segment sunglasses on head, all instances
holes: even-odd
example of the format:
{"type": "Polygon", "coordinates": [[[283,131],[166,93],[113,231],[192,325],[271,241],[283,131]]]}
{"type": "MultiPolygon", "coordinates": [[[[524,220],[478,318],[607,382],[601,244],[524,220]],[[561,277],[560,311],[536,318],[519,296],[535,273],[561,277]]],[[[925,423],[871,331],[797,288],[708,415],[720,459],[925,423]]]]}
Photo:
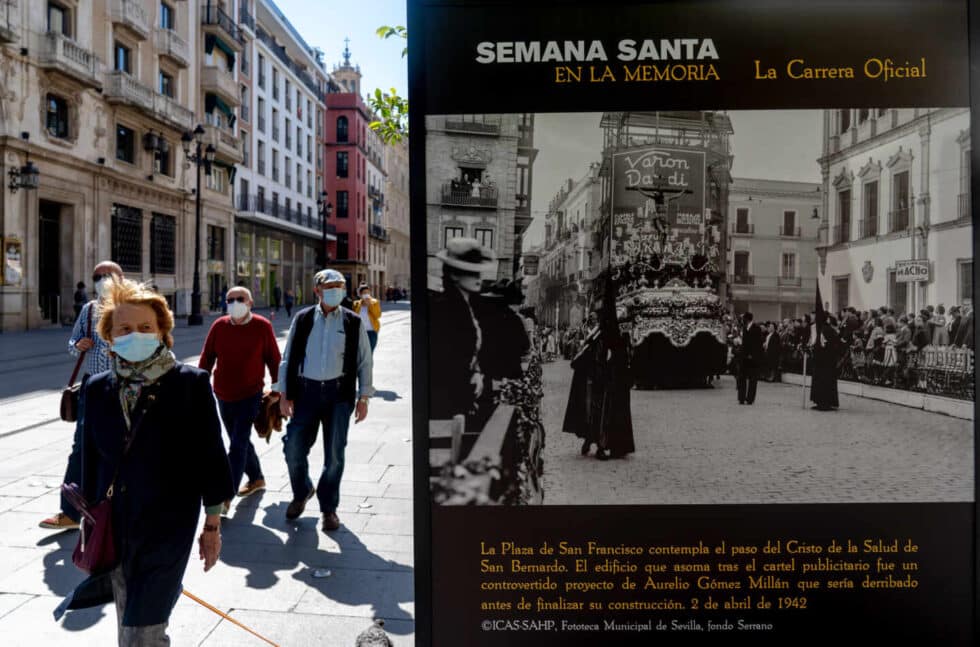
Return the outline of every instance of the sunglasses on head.
{"type": "Polygon", "coordinates": [[[111,278],[111,275],[107,273],[103,274],[93,274],[92,279],[93,283],[97,282],[105,278],[111,278]]]}
{"type": "Polygon", "coordinates": [[[247,297],[241,296],[237,296],[239,297],[234,297],[228,298],[228,302],[235,302],[244,303],[247,301],[247,297]]]}

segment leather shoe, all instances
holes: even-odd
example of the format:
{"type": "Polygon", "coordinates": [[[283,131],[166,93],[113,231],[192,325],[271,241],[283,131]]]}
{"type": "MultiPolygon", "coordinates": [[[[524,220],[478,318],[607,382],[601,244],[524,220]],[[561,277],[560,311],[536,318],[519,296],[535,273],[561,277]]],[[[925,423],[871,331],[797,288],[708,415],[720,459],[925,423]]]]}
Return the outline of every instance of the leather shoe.
{"type": "Polygon", "coordinates": [[[331,512],[322,514],[322,525],[321,527],[324,532],[330,532],[339,529],[341,524],[339,518],[335,512],[331,512]]]}
{"type": "Polygon", "coordinates": [[[581,450],[581,455],[585,456],[589,454],[591,448],[591,444],[592,444],[589,440],[585,440],[582,445],[581,450]]]}
{"type": "Polygon", "coordinates": [[[300,516],[305,509],[306,503],[315,495],[315,488],[311,488],[310,492],[305,498],[292,501],[287,508],[286,515],[286,520],[294,520],[300,516]]]}

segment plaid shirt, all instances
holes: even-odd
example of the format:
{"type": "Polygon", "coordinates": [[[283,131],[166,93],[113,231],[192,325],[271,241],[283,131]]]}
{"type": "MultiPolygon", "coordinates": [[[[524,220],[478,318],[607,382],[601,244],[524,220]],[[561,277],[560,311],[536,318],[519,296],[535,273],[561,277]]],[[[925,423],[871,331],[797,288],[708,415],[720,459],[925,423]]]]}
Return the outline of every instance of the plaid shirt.
{"type": "Polygon", "coordinates": [[[89,311],[97,305],[98,301],[90,301],[83,306],[75,323],[71,337],[68,342],[69,353],[74,357],[78,357],[80,352],[75,346],[81,339],[86,338],[93,340],[94,345],[86,354],[84,362],[83,374],[93,375],[112,369],[112,360],[109,354],[109,345],[96,333],[99,321],[99,311],[97,307],[92,312],[91,329],[88,325],[89,311]]]}

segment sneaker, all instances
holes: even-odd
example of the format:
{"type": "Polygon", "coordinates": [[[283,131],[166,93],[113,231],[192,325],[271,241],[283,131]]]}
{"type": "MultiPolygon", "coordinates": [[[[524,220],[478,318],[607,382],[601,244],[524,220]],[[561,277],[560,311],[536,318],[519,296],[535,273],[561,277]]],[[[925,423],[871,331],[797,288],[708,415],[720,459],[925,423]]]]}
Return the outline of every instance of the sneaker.
{"type": "Polygon", "coordinates": [[[264,479],[259,479],[247,482],[238,492],[238,496],[242,497],[246,497],[259,491],[266,489],[266,483],[264,479]]]}
{"type": "Polygon", "coordinates": [[[60,512],[40,522],[39,527],[46,529],[59,530],[79,529],[79,523],[73,520],[65,514],[60,512]]]}
{"type": "Polygon", "coordinates": [[[310,492],[305,498],[292,501],[287,508],[286,515],[286,520],[294,520],[300,516],[305,509],[306,503],[315,495],[315,488],[311,488],[310,492]]]}
{"type": "Polygon", "coordinates": [[[335,512],[328,513],[324,513],[322,517],[322,529],[325,533],[339,529],[341,524],[339,518],[335,512]]]}

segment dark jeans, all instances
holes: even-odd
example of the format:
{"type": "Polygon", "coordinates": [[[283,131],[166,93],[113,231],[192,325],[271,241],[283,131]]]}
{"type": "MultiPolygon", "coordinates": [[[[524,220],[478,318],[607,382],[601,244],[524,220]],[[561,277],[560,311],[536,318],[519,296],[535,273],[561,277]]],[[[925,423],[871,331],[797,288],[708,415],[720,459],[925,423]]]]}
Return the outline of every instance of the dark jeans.
{"type": "Polygon", "coordinates": [[[305,499],[313,487],[309,474],[308,455],[315,442],[321,423],[324,430],[324,464],[316,490],[322,513],[334,512],[339,504],[339,489],[344,467],[344,454],[352,408],[352,403],[338,401],[339,385],[337,380],[321,382],[301,378],[301,390],[294,402],[293,416],[288,423],[283,441],[285,458],[287,464],[294,500],[305,499]]]}
{"type": "Polygon", "coordinates": [[[757,389],[758,373],[758,369],[754,367],[743,367],[738,373],[736,380],[738,397],[739,402],[754,403],[757,389]]]}
{"type": "Polygon", "coordinates": [[[218,400],[219,411],[226,431],[230,440],[230,444],[228,457],[232,475],[232,480],[237,493],[243,473],[248,476],[249,482],[264,478],[257,455],[250,439],[252,425],[258,413],[261,401],[261,394],[255,395],[238,401],[230,402],[218,400]]]}
{"type": "Polygon", "coordinates": [[[373,352],[376,346],[378,338],[378,332],[373,330],[367,330],[367,334],[372,352],[373,352]]]}
{"type": "MultiPolygon", "coordinates": [[[[80,486],[82,481],[81,443],[84,415],[84,399],[81,394],[89,377],[87,372],[82,378],[76,424],[74,432],[71,450],[69,456],[63,483],[74,483],[80,486]]],[[[61,511],[77,523],[80,519],[80,514],[68,501],[63,492],[61,498],[61,511]]]]}

